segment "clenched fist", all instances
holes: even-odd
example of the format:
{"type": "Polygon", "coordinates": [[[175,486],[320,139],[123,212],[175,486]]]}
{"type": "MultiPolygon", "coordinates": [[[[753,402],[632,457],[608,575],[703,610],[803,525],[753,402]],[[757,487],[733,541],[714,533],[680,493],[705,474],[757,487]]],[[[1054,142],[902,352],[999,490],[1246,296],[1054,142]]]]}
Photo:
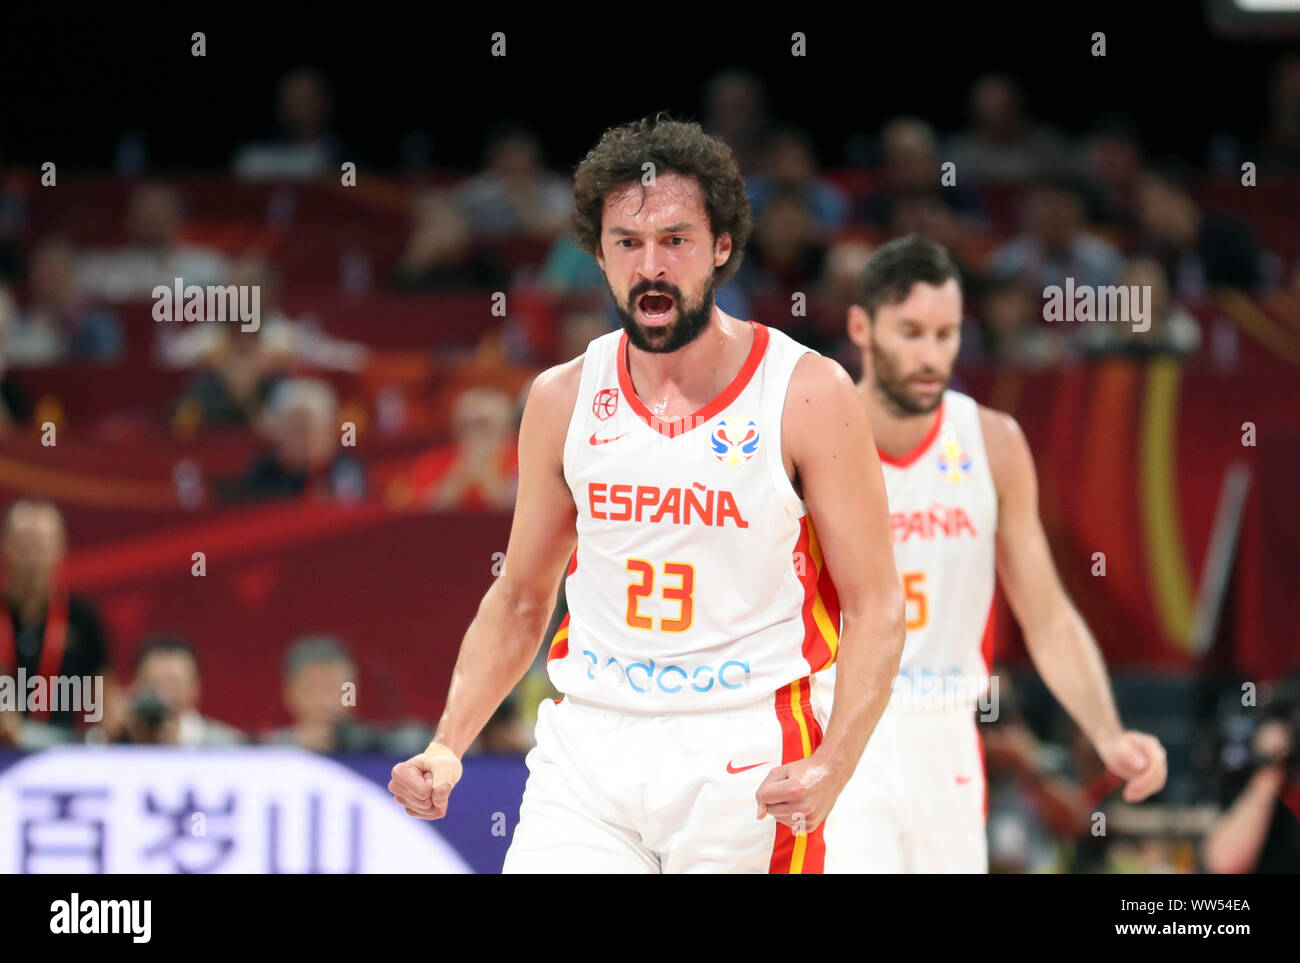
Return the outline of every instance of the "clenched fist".
{"type": "Polygon", "coordinates": [[[1145,733],[1127,730],[1101,742],[1095,748],[1109,771],[1126,781],[1123,797],[1127,803],[1135,803],[1147,798],[1163,788],[1167,777],[1167,764],[1165,750],[1157,738],[1145,733]]]}
{"type": "Polygon", "coordinates": [[[844,784],[829,767],[815,755],[775,767],[769,771],[756,793],[758,807],[757,818],[762,819],[768,814],[797,833],[812,833],[829,814],[844,784]]]}
{"type": "Polygon", "coordinates": [[[420,819],[435,820],[445,816],[451,790],[462,775],[462,765],[455,753],[447,747],[434,742],[422,753],[394,767],[388,788],[398,803],[404,806],[407,814],[420,819]]]}

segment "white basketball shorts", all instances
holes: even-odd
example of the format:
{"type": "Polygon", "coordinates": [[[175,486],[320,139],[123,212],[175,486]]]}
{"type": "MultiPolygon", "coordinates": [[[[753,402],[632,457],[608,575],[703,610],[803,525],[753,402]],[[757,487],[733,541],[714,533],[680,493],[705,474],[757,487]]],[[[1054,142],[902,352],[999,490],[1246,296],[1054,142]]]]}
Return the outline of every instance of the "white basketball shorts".
{"type": "Polygon", "coordinates": [[[825,861],[824,826],[798,836],[769,815],[757,820],[756,791],[771,768],[809,756],[821,742],[826,716],[812,707],[805,678],[755,703],[732,709],[652,715],[618,711],[568,697],[558,702],[547,699],[539,708],[535,746],[526,757],[529,772],[517,826],[502,870],[506,873],[822,873],[825,861]]]}

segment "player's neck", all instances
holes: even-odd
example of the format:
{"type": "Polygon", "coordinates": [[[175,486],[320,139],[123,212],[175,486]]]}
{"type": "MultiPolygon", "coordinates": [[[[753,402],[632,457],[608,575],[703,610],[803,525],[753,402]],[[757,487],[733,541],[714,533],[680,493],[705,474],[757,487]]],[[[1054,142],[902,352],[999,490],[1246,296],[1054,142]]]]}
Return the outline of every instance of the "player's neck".
{"type": "Polygon", "coordinates": [[[903,414],[892,408],[867,379],[858,383],[858,391],[866,409],[877,449],[892,457],[901,458],[913,452],[926,436],[933,426],[937,412],[933,411],[920,414],[903,414]]]}
{"type": "Polygon", "coordinates": [[[754,326],[730,317],[715,306],[709,323],[694,341],[677,351],[665,354],[642,351],[628,344],[629,373],[638,398],[656,416],[673,418],[692,413],[716,398],[739,373],[753,344],[754,326]]]}

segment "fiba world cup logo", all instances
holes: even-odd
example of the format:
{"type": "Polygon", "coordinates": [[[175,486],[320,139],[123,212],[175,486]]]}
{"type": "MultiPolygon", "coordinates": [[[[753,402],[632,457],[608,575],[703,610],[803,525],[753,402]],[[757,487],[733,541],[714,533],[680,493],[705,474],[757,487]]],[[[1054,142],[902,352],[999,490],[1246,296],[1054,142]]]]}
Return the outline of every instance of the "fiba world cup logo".
{"type": "Polygon", "coordinates": [[[955,439],[946,439],[943,444],[937,462],[938,468],[951,481],[957,482],[969,475],[972,465],[972,459],[960,446],[955,439]]]}
{"type": "Polygon", "coordinates": [[[745,463],[753,457],[759,444],[760,436],[757,424],[752,419],[736,416],[731,416],[721,420],[716,424],[710,437],[710,447],[716,459],[724,465],[737,466],[745,463]]]}
{"type": "Polygon", "coordinates": [[[617,388],[606,388],[597,392],[593,400],[592,409],[596,418],[602,421],[607,420],[615,414],[618,406],[619,392],[617,388]]]}

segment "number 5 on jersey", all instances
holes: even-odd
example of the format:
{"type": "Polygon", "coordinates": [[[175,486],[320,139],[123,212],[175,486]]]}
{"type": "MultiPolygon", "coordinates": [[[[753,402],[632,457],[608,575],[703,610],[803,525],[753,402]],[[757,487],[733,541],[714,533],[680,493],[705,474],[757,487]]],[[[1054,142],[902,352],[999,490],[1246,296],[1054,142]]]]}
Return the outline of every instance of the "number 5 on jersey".
{"type": "Polygon", "coordinates": [[[923,628],[928,623],[928,615],[927,596],[923,588],[925,573],[920,571],[902,573],[902,578],[905,600],[908,607],[908,612],[906,622],[906,630],[911,631],[923,628]]]}
{"type": "MultiPolygon", "coordinates": [[[[665,632],[683,632],[690,628],[693,618],[694,567],[688,563],[667,561],[662,564],[662,575],[664,580],[677,578],[678,584],[661,584],[661,598],[667,601],[679,602],[679,610],[676,618],[660,618],[658,629],[665,632]]],[[[645,559],[629,558],[626,564],[627,572],[641,577],[627,586],[626,624],[634,628],[645,630],[654,630],[653,617],[641,615],[639,611],[640,600],[654,594],[655,566],[645,559]]]]}

